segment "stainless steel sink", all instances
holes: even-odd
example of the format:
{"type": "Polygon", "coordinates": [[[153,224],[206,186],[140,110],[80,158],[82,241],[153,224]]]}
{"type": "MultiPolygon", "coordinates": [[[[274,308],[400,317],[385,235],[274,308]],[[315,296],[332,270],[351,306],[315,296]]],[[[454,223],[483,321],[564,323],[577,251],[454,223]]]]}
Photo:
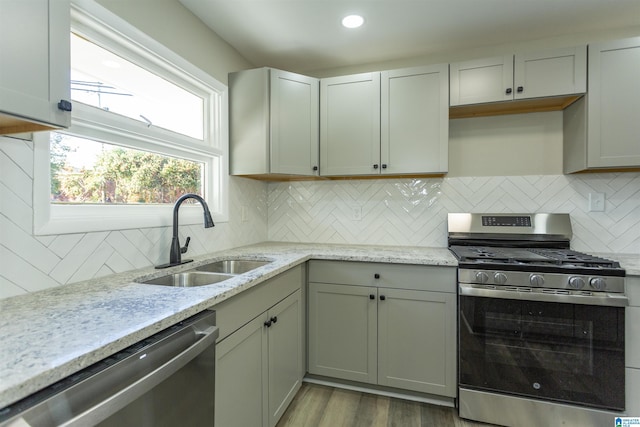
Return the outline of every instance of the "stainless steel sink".
{"type": "Polygon", "coordinates": [[[233,277],[235,275],[227,274],[190,271],[186,272],[178,273],[147,280],[140,283],[148,284],[179,287],[193,287],[210,285],[216,283],[218,283],[233,277]]]}
{"type": "Polygon", "coordinates": [[[242,274],[270,263],[272,261],[242,260],[221,260],[197,267],[190,271],[208,272],[230,274],[242,274]]]}

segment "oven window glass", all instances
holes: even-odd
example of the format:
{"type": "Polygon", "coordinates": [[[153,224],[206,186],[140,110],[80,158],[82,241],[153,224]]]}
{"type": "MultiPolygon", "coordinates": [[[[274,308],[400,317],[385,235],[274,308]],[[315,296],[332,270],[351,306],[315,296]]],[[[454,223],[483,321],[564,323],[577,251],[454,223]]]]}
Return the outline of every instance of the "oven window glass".
{"type": "Polygon", "coordinates": [[[624,308],[487,298],[483,297],[460,296],[460,320],[459,324],[460,356],[460,385],[466,388],[533,397],[606,409],[619,410],[624,409],[624,308]]]}

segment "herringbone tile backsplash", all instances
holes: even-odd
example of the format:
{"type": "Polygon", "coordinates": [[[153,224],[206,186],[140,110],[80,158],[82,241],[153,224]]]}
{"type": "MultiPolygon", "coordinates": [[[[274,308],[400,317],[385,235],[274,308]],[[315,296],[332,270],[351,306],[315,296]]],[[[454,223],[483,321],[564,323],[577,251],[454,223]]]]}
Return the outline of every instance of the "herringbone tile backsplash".
{"type": "Polygon", "coordinates": [[[314,182],[269,183],[268,215],[268,239],[277,241],[432,246],[442,247],[447,245],[447,229],[446,220],[448,212],[557,212],[570,213],[574,232],[572,247],[577,250],[591,252],[612,252],[640,254],[640,173],[608,173],[573,176],[557,175],[379,180],[357,180],[314,182]],[[588,212],[589,193],[605,193],[605,212],[588,212]]]}
{"type": "MultiPolygon", "coordinates": [[[[575,249],[590,252],[615,252],[640,254],[640,173],[608,173],[571,176],[560,175],[328,181],[269,183],[234,177],[230,178],[230,221],[206,230],[199,225],[181,227],[181,237],[192,236],[188,254],[192,256],[268,240],[277,241],[446,247],[446,217],[448,212],[567,212],[571,214],[574,234],[572,244],[575,249]],[[588,212],[589,193],[605,193],[605,212],[588,212]],[[247,222],[240,219],[243,207],[248,214],[247,222]]],[[[0,137],[0,294],[1,298],[158,264],[167,261],[171,232],[168,227],[45,236],[33,236],[32,229],[33,145],[28,142],[0,137]]]]}

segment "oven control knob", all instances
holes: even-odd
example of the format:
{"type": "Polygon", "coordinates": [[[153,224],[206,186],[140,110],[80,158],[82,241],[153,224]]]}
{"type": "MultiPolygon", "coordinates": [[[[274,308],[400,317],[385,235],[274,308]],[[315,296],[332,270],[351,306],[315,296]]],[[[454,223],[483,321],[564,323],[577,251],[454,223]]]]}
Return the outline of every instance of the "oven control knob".
{"type": "Polygon", "coordinates": [[[531,274],[530,277],[530,284],[533,286],[540,287],[544,285],[544,277],[538,274],[531,274]]]}
{"type": "Polygon", "coordinates": [[[605,279],[597,277],[595,277],[590,279],[590,286],[595,289],[599,291],[603,291],[606,287],[606,283],[605,279]]]}
{"type": "Polygon", "coordinates": [[[481,284],[487,283],[489,278],[488,274],[486,272],[478,271],[475,276],[476,283],[477,282],[481,284]]]}
{"type": "Polygon", "coordinates": [[[507,279],[507,275],[503,273],[499,272],[496,272],[494,276],[494,283],[499,285],[503,285],[506,283],[507,279]]]}
{"type": "Polygon", "coordinates": [[[582,289],[585,285],[585,281],[582,277],[574,276],[575,277],[570,277],[568,283],[571,288],[578,289],[582,289]]]}

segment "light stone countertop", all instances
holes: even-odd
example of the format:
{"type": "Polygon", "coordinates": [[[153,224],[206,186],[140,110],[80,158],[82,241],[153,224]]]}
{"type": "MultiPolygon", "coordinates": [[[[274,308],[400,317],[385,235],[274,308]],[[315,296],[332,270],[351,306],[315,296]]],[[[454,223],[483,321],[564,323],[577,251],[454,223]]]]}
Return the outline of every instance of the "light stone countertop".
{"type": "Polygon", "coordinates": [[[603,253],[594,253],[593,255],[617,261],[620,263],[621,267],[625,269],[627,276],[640,276],[640,255],[636,254],[625,254],[603,253]]]}
{"type": "Polygon", "coordinates": [[[317,259],[447,266],[456,267],[457,261],[446,248],[390,247],[379,246],[272,243],[268,242],[196,257],[193,263],[165,270],[157,270],[152,267],[0,300],[0,409],[29,395],[147,337],[310,259],[317,259]],[[193,268],[198,265],[226,258],[240,258],[273,260],[270,264],[214,285],[188,288],[146,285],[134,282],[193,268]]]}

